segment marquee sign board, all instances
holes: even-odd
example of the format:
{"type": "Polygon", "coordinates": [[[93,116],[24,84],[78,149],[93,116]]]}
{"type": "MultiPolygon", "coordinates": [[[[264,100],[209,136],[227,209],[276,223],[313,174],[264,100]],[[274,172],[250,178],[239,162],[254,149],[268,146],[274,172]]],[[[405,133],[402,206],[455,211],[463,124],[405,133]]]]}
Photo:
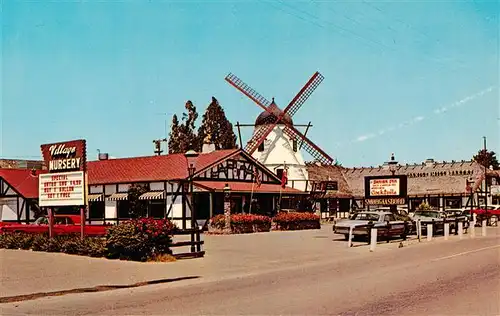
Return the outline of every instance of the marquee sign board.
{"type": "Polygon", "coordinates": [[[43,207],[66,206],[85,206],[86,204],[86,161],[86,140],[74,140],[62,142],[41,145],[42,155],[49,173],[39,175],[39,206],[43,207]]]}
{"type": "Polygon", "coordinates": [[[365,176],[365,197],[367,205],[395,205],[406,204],[407,190],[407,175],[394,175],[390,176],[365,176]]]}
{"type": "Polygon", "coordinates": [[[41,145],[42,155],[48,169],[49,173],[56,172],[85,171],[86,169],[86,140],[72,140],[74,141],[69,141],[57,143],[41,145]]]}
{"type": "Polygon", "coordinates": [[[84,173],[83,171],[74,171],[76,172],[54,173],[39,174],[39,206],[43,207],[64,206],[81,206],[85,205],[85,196],[84,173]]]}

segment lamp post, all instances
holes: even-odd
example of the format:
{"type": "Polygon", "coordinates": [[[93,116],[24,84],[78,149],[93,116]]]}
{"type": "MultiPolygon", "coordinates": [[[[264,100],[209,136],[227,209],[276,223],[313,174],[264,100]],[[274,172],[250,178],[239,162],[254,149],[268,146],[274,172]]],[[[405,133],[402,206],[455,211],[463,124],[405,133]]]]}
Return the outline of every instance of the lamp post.
{"type": "Polygon", "coordinates": [[[472,220],[473,214],[473,189],[474,181],[471,179],[466,179],[466,189],[469,194],[470,206],[470,214],[472,220]]]}
{"type": "Polygon", "coordinates": [[[191,163],[188,168],[189,178],[189,184],[190,188],[189,188],[191,199],[191,217],[192,221],[191,226],[193,229],[198,227],[196,219],[195,205],[194,196],[194,192],[193,177],[196,169],[193,164],[194,163],[191,163]]]}
{"type": "MultiPolygon", "coordinates": [[[[394,176],[397,169],[397,163],[398,163],[395,159],[394,153],[392,153],[391,156],[390,160],[388,163],[390,172],[391,172],[393,176],[394,176]]],[[[397,205],[390,205],[390,209],[391,213],[396,214],[397,212],[397,205]]]]}
{"type": "Polygon", "coordinates": [[[226,183],[223,189],[224,195],[224,209],[225,227],[224,229],[226,233],[230,233],[231,231],[230,218],[231,210],[230,197],[230,193],[231,189],[228,183],[226,183]]]}

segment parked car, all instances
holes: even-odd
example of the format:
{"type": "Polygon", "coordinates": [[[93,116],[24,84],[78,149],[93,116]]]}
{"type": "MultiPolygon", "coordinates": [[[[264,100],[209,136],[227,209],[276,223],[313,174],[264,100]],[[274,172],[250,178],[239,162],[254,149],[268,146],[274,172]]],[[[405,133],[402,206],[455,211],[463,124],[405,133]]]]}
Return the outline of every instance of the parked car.
{"type": "Polygon", "coordinates": [[[370,235],[370,230],[368,225],[373,225],[374,228],[377,228],[377,235],[390,237],[397,236],[401,236],[402,238],[406,238],[407,232],[407,226],[408,224],[403,221],[396,219],[395,215],[389,212],[363,211],[352,215],[349,219],[340,220],[333,225],[333,231],[337,234],[343,234],[347,241],[349,238],[349,233],[351,226],[353,229],[353,236],[362,236],[366,237],[370,235]]]}
{"type": "MultiPolygon", "coordinates": [[[[55,215],[54,218],[53,231],[54,235],[79,234],[81,231],[80,220],[80,216],[74,215],[55,215]]],[[[48,221],[48,217],[44,216],[39,218],[32,224],[20,224],[16,223],[0,227],[0,233],[7,232],[43,233],[48,233],[49,229],[48,221]]],[[[104,236],[109,225],[85,225],[85,235],[90,236],[104,236]]]]}
{"type": "Polygon", "coordinates": [[[435,210],[417,210],[413,216],[413,220],[416,221],[420,220],[422,224],[422,233],[426,235],[427,229],[427,224],[434,223],[433,234],[444,233],[444,223],[448,222],[450,226],[450,232],[455,231],[457,223],[455,219],[459,221],[464,222],[464,228],[468,228],[468,219],[458,210],[449,210],[445,211],[435,210]]]}

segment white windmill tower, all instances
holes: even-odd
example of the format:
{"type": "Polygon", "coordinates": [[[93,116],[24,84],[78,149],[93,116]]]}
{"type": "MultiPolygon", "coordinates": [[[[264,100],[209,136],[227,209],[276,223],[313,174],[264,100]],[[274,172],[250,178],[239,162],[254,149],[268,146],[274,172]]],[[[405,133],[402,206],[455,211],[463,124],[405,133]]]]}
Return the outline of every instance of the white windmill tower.
{"type": "Polygon", "coordinates": [[[317,71],[283,111],[275,104],[274,97],[271,103],[234,75],[230,74],[224,79],[252,100],[264,110],[257,118],[255,122],[253,135],[244,149],[260,162],[273,171],[281,178],[283,171],[287,170],[288,186],[304,191],[309,190],[306,186],[308,178],[306,166],[301,151],[302,147],[318,162],[324,164],[333,164],[333,159],[310,140],[294,126],[292,119],[294,115],[322,81],[324,77],[317,71]]]}

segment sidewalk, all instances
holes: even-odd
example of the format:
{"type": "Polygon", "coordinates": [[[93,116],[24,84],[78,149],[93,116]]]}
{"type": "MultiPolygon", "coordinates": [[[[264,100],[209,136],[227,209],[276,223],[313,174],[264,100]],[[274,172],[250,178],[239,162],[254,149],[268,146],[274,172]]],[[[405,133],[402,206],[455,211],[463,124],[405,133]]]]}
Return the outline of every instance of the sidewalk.
{"type": "MultiPolygon", "coordinates": [[[[188,282],[226,277],[236,275],[331,261],[336,262],[357,257],[370,255],[368,244],[364,242],[354,242],[352,248],[348,248],[342,236],[332,234],[331,225],[323,225],[320,230],[305,231],[275,232],[224,236],[204,235],[206,255],[204,258],[180,260],[176,262],[164,263],[143,263],[105,259],[55,253],[36,252],[20,250],[0,250],[1,286],[0,297],[7,297],[44,292],[50,292],[93,287],[104,285],[129,285],[139,282],[186,277],[201,277],[188,282]]],[[[379,242],[376,249],[376,253],[398,249],[402,240],[394,240],[389,243],[379,242]]],[[[402,243],[404,247],[411,247],[416,244],[423,245],[428,243],[424,238],[420,243],[414,237],[402,243]]],[[[489,236],[498,235],[500,229],[488,228],[489,236]]],[[[476,238],[481,238],[481,229],[476,227],[476,238]]],[[[431,242],[444,242],[442,237],[438,237],[431,242]]],[[[450,236],[450,241],[457,240],[458,236],[450,236]]],[[[465,234],[463,239],[471,237],[465,234]]]]}

